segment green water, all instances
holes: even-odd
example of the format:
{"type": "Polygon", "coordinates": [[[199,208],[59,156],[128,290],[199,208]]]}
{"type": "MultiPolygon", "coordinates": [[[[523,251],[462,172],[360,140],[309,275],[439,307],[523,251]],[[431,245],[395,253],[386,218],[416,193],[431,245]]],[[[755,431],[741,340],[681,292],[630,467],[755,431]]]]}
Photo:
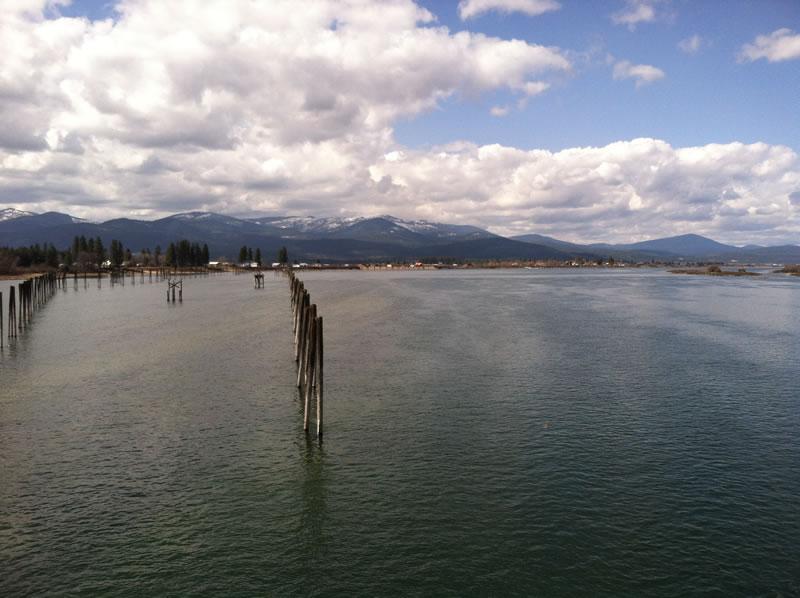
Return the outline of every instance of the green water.
{"type": "Polygon", "coordinates": [[[658,272],[544,271],[306,273],[302,275],[326,323],[326,440],[321,447],[302,433],[302,411],[294,384],[287,280],[267,275],[266,289],[254,290],[251,276],[225,276],[186,280],[183,305],[166,305],[163,284],[71,284],[37,314],[30,328],[0,356],[0,596],[291,596],[405,595],[410,596],[790,596],[800,594],[800,396],[798,385],[800,280],[780,277],[747,280],[676,276],[658,272]]]}

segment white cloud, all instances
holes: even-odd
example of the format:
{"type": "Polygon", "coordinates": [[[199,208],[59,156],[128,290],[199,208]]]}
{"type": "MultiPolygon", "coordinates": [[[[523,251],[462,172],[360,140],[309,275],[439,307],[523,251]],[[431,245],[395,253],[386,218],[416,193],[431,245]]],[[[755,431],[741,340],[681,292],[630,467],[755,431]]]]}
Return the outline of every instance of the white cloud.
{"type": "Polygon", "coordinates": [[[662,70],[654,66],[641,64],[639,65],[633,64],[625,60],[615,62],[613,70],[613,78],[617,80],[630,78],[636,80],[636,87],[638,88],[664,78],[665,74],[662,70]]]}
{"type": "Polygon", "coordinates": [[[627,26],[630,30],[634,30],[638,24],[656,22],[657,16],[655,5],[658,0],[626,0],[626,5],[625,9],[613,14],[611,18],[615,24],[627,26]]]}
{"type": "MultiPolygon", "coordinates": [[[[393,213],[397,215],[483,225],[501,233],[537,231],[583,240],[620,240],[693,231],[735,241],[787,240],[800,233],[800,162],[794,151],[782,146],[730,144],[675,149],[663,141],[642,138],[597,148],[574,148],[556,152],[457,143],[426,150],[407,149],[395,141],[392,128],[397,121],[434,108],[446,97],[502,91],[523,100],[545,91],[550,75],[569,71],[571,64],[559,49],[436,27],[431,14],[409,1],[397,0],[374,6],[355,0],[309,2],[300,12],[293,1],[264,3],[227,0],[184,1],[126,0],[117,21],[92,22],[82,19],[44,19],[44,12],[0,12],[0,204],[38,211],[53,209],[98,219],[120,216],[153,217],[176,211],[202,209],[231,213],[342,215],[393,213]]],[[[665,76],[657,68],[628,64],[623,73],[639,83],[665,76]]]]}
{"type": "Polygon", "coordinates": [[[370,168],[375,179],[403,180],[403,186],[390,189],[390,202],[398,204],[416,197],[426,197],[426,203],[417,205],[415,214],[450,221],[483,223],[506,235],[535,231],[581,241],[625,241],[690,232],[710,235],[733,242],[796,240],[800,229],[800,209],[792,204],[791,196],[800,189],[800,158],[790,148],[759,143],[748,145],[736,143],[676,148],[661,140],[637,139],[598,147],[572,148],[557,152],[538,150],[525,151],[497,145],[479,146],[464,143],[426,151],[407,152],[402,162],[379,161],[370,168]]]}
{"type": "Polygon", "coordinates": [[[787,28],[781,28],[767,35],[757,36],[753,42],[743,46],[738,56],[739,62],[752,62],[763,58],[770,62],[777,62],[795,59],[800,59],[800,35],[787,28]]]}
{"type": "Polygon", "coordinates": [[[3,203],[23,203],[34,208],[58,208],[97,218],[134,213],[157,215],[186,207],[233,211],[334,211],[365,182],[368,162],[392,149],[392,127],[396,120],[435,108],[441,100],[457,94],[471,96],[502,89],[523,98],[546,84],[541,78],[571,69],[570,62],[559,49],[435,26],[433,15],[409,0],[369,4],[358,0],[316,0],[298,11],[295,0],[276,0],[268,4],[243,0],[200,0],[166,3],[159,0],[124,0],[115,21],[91,22],[85,19],[46,18],[54,4],[45,0],[17,0],[0,14],[0,195],[3,203]]]}
{"type": "Polygon", "coordinates": [[[490,114],[495,117],[504,117],[508,115],[510,111],[509,106],[493,106],[490,110],[490,114]]]}
{"type": "Polygon", "coordinates": [[[532,16],[537,16],[546,12],[555,11],[560,9],[560,4],[555,0],[461,0],[458,5],[460,18],[464,20],[476,17],[483,13],[491,11],[496,11],[504,13],[520,12],[532,16]]]}
{"type": "Polygon", "coordinates": [[[703,39],[699,35],[695,34],[687,38],[680,40],[678,44],[678,48],[683,52],[687,54],[696,54],[701,48],[703,44],[703,39]]]}

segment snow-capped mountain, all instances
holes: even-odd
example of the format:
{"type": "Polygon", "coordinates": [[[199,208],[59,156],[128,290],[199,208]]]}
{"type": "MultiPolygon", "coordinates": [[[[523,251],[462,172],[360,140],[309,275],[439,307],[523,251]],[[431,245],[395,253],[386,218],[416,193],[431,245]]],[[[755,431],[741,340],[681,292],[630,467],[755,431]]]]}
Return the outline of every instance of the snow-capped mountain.
{"type": "Polygon", "coordinates": [[[328,218],[304,217],[270,217],[250,219],[250,221],[263,226],[273,227],[289,233],[328,233],[336,231],[348,226],[354,223],[366,219],[361,217],[343,218],[332,217],[328,218]]]}
{"type": "Polygon", "coordinates": [[[1,210],[0,211],[0,222],[11,220],[22,217],[27,216],[32,216],[36,213],[14,209],[16,208],[6,208],[1,210]]]}
{"type": "Polygon", "coordinates": [[[367,241],[377,240],[404,243],[413,243],[425,240],[430,241],[464,240],[494,237],[491,233],[473,226],[445,224],[421,220],[406,220],[388,215],[373,217],[329,217],[325,218],[305,217],[273,217],[250,219],[253,223],[280,230],[283,236],[290,238],[307,238],[311,236],[326,238],[348,238],[367,241]]]}
{"type": "Polygon", "coordinates": [[[10,208],[0,209],[0,246],[18,247],[50,242],[59,248],[69,247],[75,236],[100,237],[107,246],[115,238],[131,249],[167,247],[169,243],[184,239],[208,244],[213,255],[234,258],[243,245],[261,249],[264,256],[274,256],[283,247],[287,248],[292,259],[310,260],[317,259],[350,262],[396,259],[447,258],[485,259],[506,258],[564,259],[575,255],[600,257],[612,255],[640,259],[671,259],[675,257],[673,243],[680,242],[680,255],[684,257],[737,259],[765,263],[800,263],[800,246],[792,245],[773,247],[727,247],[709,240],[686,236],[626,246],[598,245],[577,245],[538,235],[527,235],[513,240],[498,236],[477,227],[398,218],[388,215],[373,217],[334,217],[324,218],[279,216],[256,218],[239,218],[208,212],[186,212],[155,220],[120,218],[98,223],[55,212],[33,214],[10,208]]]}

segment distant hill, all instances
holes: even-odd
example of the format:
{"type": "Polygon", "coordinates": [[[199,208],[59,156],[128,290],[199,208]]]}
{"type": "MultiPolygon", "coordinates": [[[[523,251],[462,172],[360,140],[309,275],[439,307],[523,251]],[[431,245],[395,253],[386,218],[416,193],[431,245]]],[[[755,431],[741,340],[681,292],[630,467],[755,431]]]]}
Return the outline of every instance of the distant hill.
{"type": "Polygon", "coordinates": [[[530,234],[511,237],[516,240],[543,245],[574,254],[587,253],[635,261],[658,261],[699,260],[728,262],[732,261],[762,263],[800,263],[800,245],[788,245],[769,247],[750,245],[739,247],[724,244],[696,234],[689,234],[651,240],[629,244],[609,244],[599,243],[582,245],[563,241],[542,235],[530,234]]]}
{"type": "Polygon", "coordinates": [[[676,236],[645,241],[637,243],[617,246],[622,249],[638,251],[650,251],[685,256],[720,255],[739,250],[734,246],[726,245],[705,237],[694,234],[687,234],[676,236]]]}
{"type": "Polygon", "coordinates": [[[243,219],[207,212],[191,212],[177,214],[153,221],[129,219],[115,219],[100,223],[90,223],[68,215],[50,212],[46,214],[24,214],[0,222],[0,245],[17,246],[51,242],[60,248],[68,247],[75,236],[101,237],[107,246],[113,238],[135,251],[160,245],[164,249],[169,242],[179,239],[208,243],[212,255],[236,258],[242,245],[260,248],[265,256],[276,255],[281,246],[286,246],[292,258],[304,260],[350,261],[407,260],[437,257],[460,259],[518,258],[523,259],[567,259],[568,255],[548,247],[523,243],[495,235],[477,227],[430,222],[422,220],[410,221],[389,216],[348,218],[275,217],[243,219]]]}
{"type": "Polygon", "coordinates": [[[563,260],[576,257],[589,259],[612,258],[636,261],[712,260],[769,263],[800,263],[800,245],[765,247],[750,245],[741,248],[720,243],[702,236],[690,234],[629,244],[576,244],[537,234],[522,235],[511,239],[496,235],[478,227],[417,220],[405,220],[391,216],[339,218],[289,217],[239,218],[203,211],[180,213],[152,221],[121,218],[95,224],[57,211],[37,214],[7,208],[0,211],[0,246],[16,246],[51,243],[60,248],[68,248],[75,236],[98,237],[107,245],[116,238],[133,251],[161,246],[163,251],[170,242],[181,239],[208,244],[213,256],[237,257],[242,244],[259,249],[270,260],[282,246],[286,246],[292,259],[348,262],[429,259],[544,259],[563,260]]]}

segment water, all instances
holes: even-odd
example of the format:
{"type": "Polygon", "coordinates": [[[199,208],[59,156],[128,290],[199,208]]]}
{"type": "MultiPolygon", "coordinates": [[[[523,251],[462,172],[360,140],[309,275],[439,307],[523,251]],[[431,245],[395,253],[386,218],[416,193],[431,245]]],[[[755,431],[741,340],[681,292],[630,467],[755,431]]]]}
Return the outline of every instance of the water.
{"type": "Polygon", "coordinates": [[[60,291],[0,360],[0,595],[169,596],[252,595],[565,596],[787,596],[800,594],[800,397],[796,380],[800,345],[800,280],[781,277],[728,279],[674,276],[663,272],[544,271],[358,272],[302,274],[324,318],[326,343],[326,437],[322,448],[303,436],[301,407],[294,386],[287,280],[267,275],[266,289],[254,290],[249,275],[186,280],[183,305],[166,304],[164,283],[97,287],[96,280],[60,291]]]}

